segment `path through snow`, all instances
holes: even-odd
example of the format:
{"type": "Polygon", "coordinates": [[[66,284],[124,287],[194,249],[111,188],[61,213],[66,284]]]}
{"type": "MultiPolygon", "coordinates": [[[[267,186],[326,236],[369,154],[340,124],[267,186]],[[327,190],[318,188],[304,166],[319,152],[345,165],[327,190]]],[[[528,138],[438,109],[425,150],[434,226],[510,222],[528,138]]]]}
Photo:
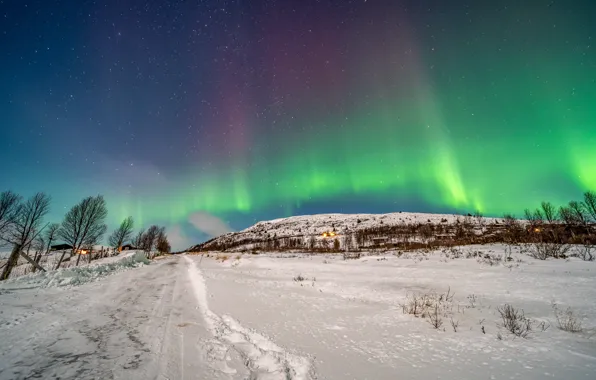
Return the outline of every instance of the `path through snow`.
{"type": "MultiPolygon", "coordinates": [[[[208,306],[206,286],[202,274],[195,261],[186,255],[185,259],[189,266],[189,275],[196,298],[204,320],[214,336],[216,341],[215,347],[226,350],[223,356],[230,350],[236,351],[242,358],[250,374],[249,379],[278,380],[285,380],[289,379],[306,380],[315,378],[314,371],[310,362],[307,358],[287,352],[259,333],[246,329],[230,316],[225,315],[221,317],[212,312],[208,306]]],[[[235,373],[223,362],[221,370],[227,373],[235,373]]]]}
{"type": "Polygon", "coordinates": [[[0,287],[0,379],[58,378],[65,379],[200,379],[226,380],[247,379],[309,379],[309,362],[299,356],[290,354],[255,332],[247,330],[229,316],[220,317],[209,310],[204,283],[201,273],[193,260],[180,256],[158,261],[143,267],[117,273],[94,282],[76,286],[43,288],[47,281],[40,281],[36,288],[34,279],[29,278],[24,282],[15,281],[0,287]]]}
{"type": "MultiPolygon", "coordinates": [[[[431,254],[405,254],[401,257],[369,257],[346,261],[337,256],[279,255],[249,255],[224,261],[185,255],[158,260],[146,266],[115,273],[83,285],[58,287],[63,281],[49,283],[31,278],[0,285],[0,379],[58,378],[65,379],[202,379],[217,380],[324,379],[328,380],[461,379],[596,379],[596,276],[596,263],[558,260],[538,261],[523,255],[508,268],[501,264],[492,266],[473,258],[449,258],[438,252],[431,254]],[[403,314],[400,305],[408,294],[448,290],[455,294],[451,313],[440,330],[433,329],[426,319],[403,314]],[[515,337],[503,330],[496,307],[506,303],[524,309],[527,316],[537,321],[550,322],[552,326],[544,332],[537,328],[527,340],[515,337]],[[574,334],[557,329],[550,303],[555,300],[563,310],[570,306],[582,321],[585,331],[574,334]],[[450,318],[460,326],[453,332],[450,318]]],[[[503,254],[502,246],[463,247],[487,254],[503,254]]]]}

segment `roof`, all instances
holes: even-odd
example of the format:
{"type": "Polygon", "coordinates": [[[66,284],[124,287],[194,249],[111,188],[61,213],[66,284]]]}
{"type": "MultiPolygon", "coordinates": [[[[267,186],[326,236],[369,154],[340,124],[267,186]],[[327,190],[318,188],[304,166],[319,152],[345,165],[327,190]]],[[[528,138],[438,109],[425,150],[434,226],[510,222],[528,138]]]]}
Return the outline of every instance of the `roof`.
{"type": "Polygon", "coordinates": [[[58,245],[53,245],[51,246],[51,250],[58,250],[70,249],[74,248],[70,245],[66,244],[56,244],[58,245]]]}

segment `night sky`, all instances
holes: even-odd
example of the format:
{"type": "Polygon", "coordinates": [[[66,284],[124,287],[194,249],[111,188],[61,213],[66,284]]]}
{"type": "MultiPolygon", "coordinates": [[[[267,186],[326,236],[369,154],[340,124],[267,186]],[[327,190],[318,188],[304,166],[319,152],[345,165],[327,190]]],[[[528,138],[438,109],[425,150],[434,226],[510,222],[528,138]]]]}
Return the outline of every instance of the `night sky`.
{"type": "Polygon", "coordinates": [[[131,214],[139,226],[154,223],[167,225],[176,249],[196,243],[221,230],[244,228],[258,220],[322,212],[472,212],[479,209],[487,215],[518,213],[547,199],[557,204],[580,198],[583,191],[596,189],[596,1],[530,1],[360,0],[114,1],[0,0],[0,190],[10,189],[26,196],[42,190],[53,197],[50,221],[60,221],[67,210],[85,196],[103,194],[108,202],[110,227],[131,214]]]}

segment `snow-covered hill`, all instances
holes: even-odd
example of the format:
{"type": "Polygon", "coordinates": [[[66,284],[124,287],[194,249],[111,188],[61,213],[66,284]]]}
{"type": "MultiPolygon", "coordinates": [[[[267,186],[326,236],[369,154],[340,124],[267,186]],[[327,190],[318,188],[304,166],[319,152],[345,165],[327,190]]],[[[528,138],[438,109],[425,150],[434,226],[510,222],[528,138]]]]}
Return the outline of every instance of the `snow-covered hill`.
{"type": "MultiPolygon", "coordinates": [[[[225,234],[190,248],[189,251],[216,249],[224,246],[240,250],[245,249],[250,249],[254,243],[272,239],[277,240],[288,238],[299,238],[305,241],[311,237],[321,238],[325,233],[340,237],[349,234],[354,234],[361,231],[394,226],[400,226],[424,224],[443,225],[452,225],[458,222],[465,222],[476,224],[480,223],[480,218],[462,215],[397,212],[385,214],[324,214],[296,216],[260,222],[244,230],[225,234]]],[[[482,218],[482,223],[491,223],[498,219],[482,218]]]]}

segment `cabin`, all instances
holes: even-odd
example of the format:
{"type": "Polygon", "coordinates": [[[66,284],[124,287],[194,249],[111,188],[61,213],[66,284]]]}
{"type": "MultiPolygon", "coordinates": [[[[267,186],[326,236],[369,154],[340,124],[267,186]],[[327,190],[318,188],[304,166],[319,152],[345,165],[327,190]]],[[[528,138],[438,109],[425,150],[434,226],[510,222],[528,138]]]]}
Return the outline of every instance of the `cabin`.
{"type": "Polygon", "coordinates": [[[136,250],[138,249],[130,244],[125,244],[127,245],[123,245],[121,248],[122,251],[132,250],[136,250]]]}
{"type": "Polygon", "coordinates": [[[58,251],[67,250],[71,250],[74,248],[70,245],[66,244],[58,244],[56,245],[52,245],[50,248],[51,251],[58,251]]]}

